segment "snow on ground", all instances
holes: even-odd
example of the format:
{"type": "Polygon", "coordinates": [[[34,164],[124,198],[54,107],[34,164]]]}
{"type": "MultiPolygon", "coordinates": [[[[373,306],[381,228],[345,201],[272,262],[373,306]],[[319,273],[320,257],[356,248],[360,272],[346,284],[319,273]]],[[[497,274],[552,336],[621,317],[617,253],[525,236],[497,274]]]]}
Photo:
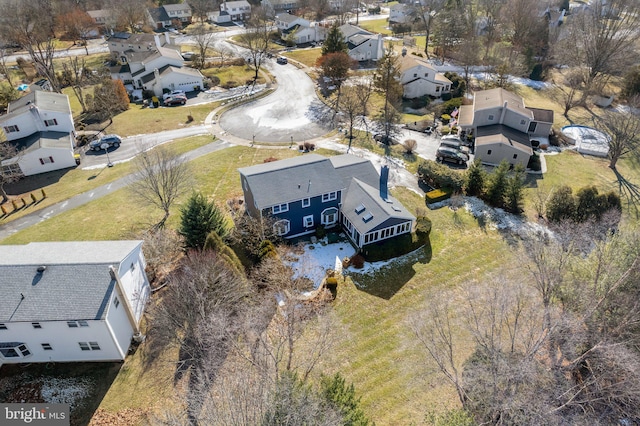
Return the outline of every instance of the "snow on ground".
{"type": "Polygon", "coordinates": [[[44,401],[50,403],[59,403],[68,404],[72,410],[90,393],[93,384],[90,380],[82,378],[44,378],[42,382],[41,394],[44,401]]]}

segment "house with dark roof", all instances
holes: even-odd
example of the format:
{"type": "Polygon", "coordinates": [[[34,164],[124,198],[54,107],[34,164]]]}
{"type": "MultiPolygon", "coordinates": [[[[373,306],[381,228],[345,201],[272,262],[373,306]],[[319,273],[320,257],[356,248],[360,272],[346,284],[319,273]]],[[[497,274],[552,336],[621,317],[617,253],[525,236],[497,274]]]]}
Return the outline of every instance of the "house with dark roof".
{"type": "Polygon", "coordinates": [[[300,44],[323,41],[326,37],[326,28],[322,27],[316,22],[312,22],[303,18],[287,13],[281,13],[275,16],[275,20],[276,26],[280,33],[282,40],[289,40],[296,44],[300,44]]]}
{"type": "Polygon", "coordinates": [[[465,105],[460,108],[458,119],[458,123],[461,128],[468,131],[472,131],[475,136],[475,156],[485,164],[496,165],[505,160],[513,165],[522,164],[525,168],[533,152],[533,147],[547,144],[553,121],[553,110],[526,107],[523,98],[502,88],[495,88],[474,93],[473,105],[465,105]]]}
{"type": "Polygon", "coordinates": [[[349,56],[360,62],[365,61],[376,61],[382,58],[384,54],[384,46],[381,34],[375,34],[356,26],[349,24],[345,24],[339,27],[340,32],[343,34],[344,40],[347,44],[349,56]]]}
{"type": "Polygon", "coordinates": [[[293,158],[243,168],[239,169],[247,213],[257,219],[272,218],[275,233],[288,239],[314,233],[317,227],[341,228],[357,248],[412,232],[416,218],[405,209],[403,205],[388,193],[387,184],[389,168],[383,167],[380,175],[370,161],[348,154],[328,158],[314,153],[293,158]]]}
{"type": "Polygon", "coordinates": [[[149,283],[145,273],[145,260],[141,249],[143,241],[94,241],[90,242],[37,242],[24,245],[0,246],[0,301],[0,364],[49,362],[121,361],[125,358],[133,338],[140,334],[139,324],[150,293],[149,283]]]}
{"type": "Polygon", "coordinates": [[[112,57],[117,63],[110,68],[112,78],[121,80],[132,88],[152,91],[157,96],[161,96],[165,91],[182,90],[186,92],[204,89],[203,81],[204,77],[198,70],[185,66],[179,47],[174,44],[168,33],[163,36],[159,35],[118,33],[111,36],[107,41],[112,57]]]}
{"type": "Polygon", "coordinates": [[[13,172],[18,172],[26,176],[77,166],[74,157],[75,135],[74,125],[68,95],[41,90],[36,90],[8,104],[7,114],[0,116],[0,128],[6,138],[6,142],[0,142],[11,144],[20,152],[19,156],[2,161],[1,167],[6,168],[13,172]]]}
{"type": "Polygon", "coordinates": [[[179,21],[181,25],[187,24],[191,23],[192,17],[192,12],[191,8],[186,1],[178,4],[166,4],[160,7],[147,9],[147,20],[154,28],[161,29],[168,27],[174,26],[174,21],[179,21]]]}

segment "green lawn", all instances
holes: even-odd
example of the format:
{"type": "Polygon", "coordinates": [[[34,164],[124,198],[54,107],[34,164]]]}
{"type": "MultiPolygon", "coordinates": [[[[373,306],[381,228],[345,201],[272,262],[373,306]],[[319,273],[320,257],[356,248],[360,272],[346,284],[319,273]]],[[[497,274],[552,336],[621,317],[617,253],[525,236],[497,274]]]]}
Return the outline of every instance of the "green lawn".
{"type": "Polygon", "coordinates": [[[295,50],[288,52],[283,52],[282,55],[297,61],[309,67],[315,67],[317,59],[321,56],[321,48],[312,48],[308,49],[301,49],[295,50]]]}
{"type": "Polygon", "coordinates": [[[389,24],[388,19],[384,18],[380,19],[365,21],[363,21],[358,25],[362,28],[374,33],[379,33],[385,35],[391,35],[392,33],[389,28],[389,24]]]}
{"type": "MultiPolygon", "coordinates": [[[[19,218],[25,215],[41,210],[78,194],[111,182],[132,172],[132,163],[126,162],[111,168],[106,168],[99,170],[83,170],[79,168],[52,172],[24,179],[31,185],[30,181],[37,180],[38,190],[24,192],[21,196],[17,194],[16,198],[24,198],[29,201],[31,200],[29,194],[33,192],[39,201],[35,205],[31,204],[5,217],[0,219],[0,225],[19,218]],[[39,188],[45,189],[47,197],[43,199],[39,188]]],[[[197,148],[211,142],[212,138],[208,135],[204,135],[173,141],[163,145],[175,152],[184,153],[197,148]]],[[[11,212],[13,208],[10,202],[2,205],[11,212]]]]}

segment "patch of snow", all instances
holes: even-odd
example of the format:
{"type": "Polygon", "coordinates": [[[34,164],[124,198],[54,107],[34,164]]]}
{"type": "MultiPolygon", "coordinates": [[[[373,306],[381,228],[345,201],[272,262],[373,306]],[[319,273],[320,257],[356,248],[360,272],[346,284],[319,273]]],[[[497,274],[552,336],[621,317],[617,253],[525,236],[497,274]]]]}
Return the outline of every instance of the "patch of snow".
{"type": "Polygon", "coordinates": [[[336,258],[342,259],[345,257],[350,257],[355,254],[355,250],[349,242],[341,242],[328,244],[326,238],[314,244],[305,244],[303,253],[297,256],[293,252],[290,256],[296,259],[288,264],[294,269],[294,278],[304,277],[310,279],[314,284],[314,288],[318,287],[324,278],[327,270],[335,268],[336,258]]]}
{"type": "Polygon", "coordinates": [[[47,378],[42,381],[41,395],[44,401],[51,403],[57,403],[68,404],[72,410],[82,402],[82,400],[90,394],[90,390],[94,384],[89,379],[83,378],[47,378]]]}

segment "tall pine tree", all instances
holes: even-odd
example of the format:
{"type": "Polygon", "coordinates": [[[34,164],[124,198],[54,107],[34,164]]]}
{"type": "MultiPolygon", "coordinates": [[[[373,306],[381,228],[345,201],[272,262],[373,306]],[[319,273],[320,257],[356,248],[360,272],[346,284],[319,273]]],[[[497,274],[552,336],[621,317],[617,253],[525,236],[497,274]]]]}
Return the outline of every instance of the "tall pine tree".
{"type": "Polygon", "coordinates": [[[228,232],[226,220],[223,214],[213,201],[208,201],[202,193],[198,192],[193,192],[186,204],[181,210],[181,218],[179,232],[185,239],[185,243],[186,247],[191,248],[202,249],[209,233],[213,231],[217,233],[220,237],[224,238],[228,232]]]}
{"type": "Polygon", "coordinates": [[[348,50],[346,42],[344,40],[344,36],[337,25],[338,24],[334,24],[330,29],[324,42],[321,51],[323,56],[331,53],[335,53],[342,52],[346,53],[348,50]]]}

